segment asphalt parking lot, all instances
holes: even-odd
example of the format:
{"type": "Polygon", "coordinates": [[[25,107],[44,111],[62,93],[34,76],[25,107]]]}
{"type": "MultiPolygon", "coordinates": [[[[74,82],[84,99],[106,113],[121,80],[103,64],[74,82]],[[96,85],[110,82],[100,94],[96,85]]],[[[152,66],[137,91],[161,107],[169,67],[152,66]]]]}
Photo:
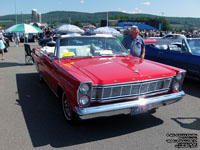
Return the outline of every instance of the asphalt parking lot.
{"type": "MultiPolygon", "coordinates": [[[[65,149],[74,150],[168,150],[179,149],[175,147],[179,139],[179,145],[184,140],[188,140],[189,135],[193,140],[187,145],[197,144],[197,147],[191,149],[200,149],[200,80],[188,78],[185,79],[183,88],[186,94],[186,96],[180,101],[174,104],[158,109],[156,113],[152,115],[141,115],[132,117],[128,116],[120,116],[95,119],[86,121],[81,125],[73,127],[69,125],[64,119],[59,102],[51,91],[46,85],[39,82],[39,78],[34,65],[26,65],[24,58],[24,48],[22,43],[20,43],[20,47],[15,47],[15,45],[12,41],[9,48],[9,52],[5,54],[5,61],[0,60],[0,146],[0,150],[29,150],[33,149],[40,150],[65,149]]],[[[37,43],[31,43],[31,48],[38,46],[37,43]]]]}

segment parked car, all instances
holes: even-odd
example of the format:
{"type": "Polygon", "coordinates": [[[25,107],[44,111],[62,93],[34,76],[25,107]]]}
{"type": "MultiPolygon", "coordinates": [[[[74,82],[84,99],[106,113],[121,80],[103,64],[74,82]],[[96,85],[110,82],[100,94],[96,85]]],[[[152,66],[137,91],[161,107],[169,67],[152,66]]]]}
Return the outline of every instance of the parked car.
{"type": "Polygon", "coordinates": [[[5,32],[4,31],[3,36],[9,39],[9,41],[13,42],[14,41],[13,34],[14,33],[9,33],[5,32]]]}
{"type": "Polygon", "coordinates": [[[47,46],[47,43],[53,40],[54,41],[56,41],[56,39],[64,35],[68,34],[68,32],[64,31],[60,31],[58,32],[53,32],[51,33],[51,37],[45,38],[41,38],[38,40],[38,44],[41,46],[47,46]]]}
{"type": "MultiPolygon", "coordinates": [[[[28,42],[36,42],[38,39],[38,34],[36,33],[29,33],[28,36],[28,42]]],[[[24,34],[22,33],[20,33],[20,42],[24,42],[24,34]]]]}
{"type": "Polygon", "coordinates": [[[187,71],[187,75],[195,77],[200,78],[200,38],[186,38],[188,39],[183,39],[181,43],[179,43],[163,44],[151,46],[146,46],[146,54],[145,58],[151,60],[166,64],[177,67],[185,69],[187,71]]]}
{"type": "Polygon", "coordinates": [[[81,119],[87,119],[99,117],[123,114],[137,115],[136,114],[151,112],[160,107],[171,104],[180,100],[185,94],[181,88],[185,74],[184,70],[132,56],[127,51],[122,45],[119,40],[109,35],[96,35],[67,35],[56,40],[56,45],[54,48],[50,47],[33,48],[33,58],[41,81],[46,81],[57,97],[61,99],[63,112],[67,121],[73,123],[81,119]]]}
{"type": "Polygon", "coordinates": [[[49,38],[42,38],[44,39],[39,39],[38,42],[39,45],[42,46],[46,46],[48,42],[49,42],[53,39],[49,38]]]}
{"type": "Polygon", "coordinates": [[[150,37],[147,39],[151,39],[156,40],[160,43],[167,43],[168,44],[174,42],[182,42],[182,40],[186,38],[185,35],[181,34],[168,34],[162,37],[150,37]]]}
{"type": "Polygon", "coordinates": [[[8,48],[10,45],[9,39],[6,37],[4,37],[4,39],[6,42],[6,47],[8,48]]]}

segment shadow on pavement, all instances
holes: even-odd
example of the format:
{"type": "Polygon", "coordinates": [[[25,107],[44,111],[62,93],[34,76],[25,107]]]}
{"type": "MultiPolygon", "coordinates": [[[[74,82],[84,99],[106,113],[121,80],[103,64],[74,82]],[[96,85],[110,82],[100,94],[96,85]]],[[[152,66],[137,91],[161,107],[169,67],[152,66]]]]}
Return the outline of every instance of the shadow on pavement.
{"type": "Polygon", "coordinates": [[[199,93],[200,85],[200,80],[198,79],[190,78],[186,77],[188,78],[185,78],[183,85],[183,91],[187,94],[191,95],[192,96],[196,96],[194,97],[200,98],[200,91],[199,93]]]}
{"type": "Polygon", "coordinates": [[[162,120],[151,115],[143,115],[132,117],[123,115],[119,116],[105,118],[101,118],[84,121],[83,124],[74,127],[69,125],[64,119],[60,105],[53,93],[45,84],[39,84],[39,78],[37,73],[32,73],[28,74],[16,74],[18,92],[19,96],[19,100],[17,100],[17,104],[20,105],[22,110],[32,143],[34,147],[38,147],[50,144],[53,147],[62,147],[69,146],[91,142],[109,138],[115,137],[126,134],[131,133],[163,124],[163,120],[162,120]]]}
{"type": "Polygon", "coordinates": [[[173,120],[177,123],[183,128],[194,130],[200,130],[200,118],[192,117],[178,117],[176,118],[170,118],[173,120]]]}
{"type": "Polygon", "coordinates": [[[23,63],[25,64],[21,63],[9,62],[0,62],[0,68],[12,67],[19,66],[27,66],[27,64],[23,63]]]}

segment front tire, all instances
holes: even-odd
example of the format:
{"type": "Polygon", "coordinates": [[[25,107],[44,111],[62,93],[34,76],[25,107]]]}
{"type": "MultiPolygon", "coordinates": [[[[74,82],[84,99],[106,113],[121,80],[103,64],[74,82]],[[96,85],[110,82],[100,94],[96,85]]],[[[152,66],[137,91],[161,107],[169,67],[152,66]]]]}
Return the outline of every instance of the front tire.
{"type": "Polygon", "coordinates": [[[69,124],[74,125],[78,125],[76,124],[80,123],[80,119],[78,117],[73,111],[70,106],[69,102],[66,96],[65,92],[63,92],[62,97],[62,107],[65,119],[67,120],[69,124]]]}

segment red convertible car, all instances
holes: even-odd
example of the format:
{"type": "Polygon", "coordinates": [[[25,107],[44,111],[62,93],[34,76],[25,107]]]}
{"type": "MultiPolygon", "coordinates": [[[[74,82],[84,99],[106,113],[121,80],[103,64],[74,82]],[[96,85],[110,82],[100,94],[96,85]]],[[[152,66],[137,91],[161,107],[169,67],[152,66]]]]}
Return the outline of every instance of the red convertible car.
{"type": "Polygon", "coordinates": [[[62,102],[62,106],[65,118],[71,123],[77,122],[77,120],[122,114],[129,114],[134,115],[149,112],[163,106],[179,101],[185,94],[181,89],[185,74],[185,70],[154,62],[134,57],[127,52],[118,39],[109,35],[68,35],[57,39],[55,48],[50,47],[34,48],[33,51],[33,55],[37,71],[39,72],[40,80],[44,80],[49,86],[58,98],[60,98],[62,102]]]}

